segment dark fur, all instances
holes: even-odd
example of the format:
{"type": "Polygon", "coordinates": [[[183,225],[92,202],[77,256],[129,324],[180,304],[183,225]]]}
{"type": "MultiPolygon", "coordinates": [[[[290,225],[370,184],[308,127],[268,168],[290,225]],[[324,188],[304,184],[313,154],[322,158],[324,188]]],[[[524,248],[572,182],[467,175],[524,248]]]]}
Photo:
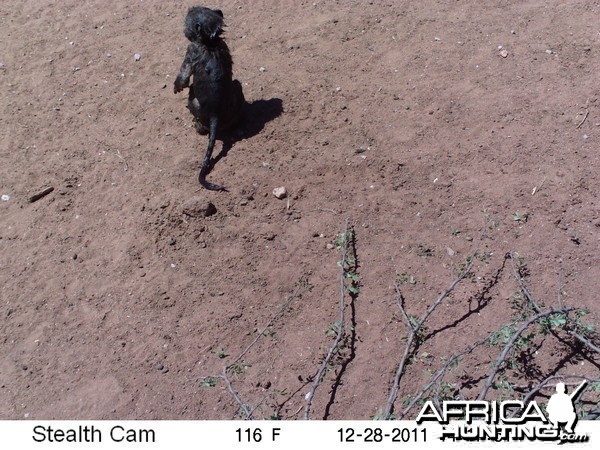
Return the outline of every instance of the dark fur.
{"type": "Polygon", "coordinates": [[[181,92],[184,88],[189,87],[188,108],[195,118],[198,132],[209,135],[208,147],[199,174],[199,181],[202,186],[210,190],[223,190],[222,186],[208,182],[205,178],[211,167],[211,159],[217,132],[234,128],[238,124],[242,107],[245,102],[240,81],[232,79],[232,60],[228,47],[221,37],[224,25],[222,11],[197,6],[190,8],[185,19],[184,33],[190,42],[179,73],[174,83],[174,93],[181,92]],[[192,85],[189,79],[193,76],[192,85]]]}

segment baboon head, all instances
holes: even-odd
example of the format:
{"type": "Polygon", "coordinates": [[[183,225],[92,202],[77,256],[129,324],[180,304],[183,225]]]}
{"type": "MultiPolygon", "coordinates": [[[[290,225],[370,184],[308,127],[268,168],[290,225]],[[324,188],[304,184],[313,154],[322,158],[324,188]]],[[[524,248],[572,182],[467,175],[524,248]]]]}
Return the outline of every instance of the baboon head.
{"type": "Polygon", "coordinates": [[[224,24],[222,11],[217,9],[213,10],[205,7],[196,6],[189,9],[185,21],[184,33],[187,39],[193,42],[202,43],[206,45],[214,44],[223,31],[224,24]]]}

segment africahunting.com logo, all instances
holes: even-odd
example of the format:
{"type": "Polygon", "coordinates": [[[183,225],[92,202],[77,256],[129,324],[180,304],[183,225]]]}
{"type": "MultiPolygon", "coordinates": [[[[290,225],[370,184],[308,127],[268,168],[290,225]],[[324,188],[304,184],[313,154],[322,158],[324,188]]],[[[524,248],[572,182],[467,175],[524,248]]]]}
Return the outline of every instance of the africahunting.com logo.
{"type": "Polygon", "coordinates": [[[569,395],[563,382],[556,384],[556,393],[551,396],[546,407],[547,416],[534,400],[526,404],[520,401],[444,401],[440,411],[430,400],[425,404],[416,420],[417,424],[433,421],[443,425],[441,440],[463,441],[494,441],[499,442],[531,440],[566,442],[589,442],[589,435],[575,433],[577,416],[573,402],[588,382],[584,381],[569,395]]]}

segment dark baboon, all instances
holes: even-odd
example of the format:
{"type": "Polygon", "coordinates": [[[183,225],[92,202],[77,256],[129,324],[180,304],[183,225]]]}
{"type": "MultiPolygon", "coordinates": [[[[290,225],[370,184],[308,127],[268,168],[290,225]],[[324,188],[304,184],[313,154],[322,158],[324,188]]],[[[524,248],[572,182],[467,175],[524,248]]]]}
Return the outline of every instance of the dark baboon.
{"type": "Polygon", "coordinates": [[[232,79],[232,59],[227,45],[221,37],[224,25],[222,11],[197,6],[190,8],[185,19],[184,35],[190,42],[179,73],[174,83],[174,93],[181,92],[184,88],[189,87],[188,108],[195,118],[197,131],[202,134],[208,134],[208,147],[199,174],[199,181],[202,186],[211,190],[223,190],[222,186],[208,182],[205,178],[212,165],[211,159],[217,132],[231,129],[238,124],[242,106],[245,102],[240,81],[232,79]],[[193,75],[193,79],[190,85],[190,79],[193,75]]]}

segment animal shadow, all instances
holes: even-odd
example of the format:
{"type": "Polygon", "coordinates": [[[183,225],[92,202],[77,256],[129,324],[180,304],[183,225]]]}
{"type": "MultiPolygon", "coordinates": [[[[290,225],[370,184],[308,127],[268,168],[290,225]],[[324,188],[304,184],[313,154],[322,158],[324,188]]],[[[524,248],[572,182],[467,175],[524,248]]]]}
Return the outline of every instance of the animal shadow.
{"type": "Polygon", "coordinates": [[[240,124],[235,130],[217,134],[217,138],[223,142],[222,148],[218,155],[214,157],[210,165],[211,170],[223,157],[224,159],[235,143],[255,136],[261,132],[267,123],[280,116],[283,112],[283,101],[278,98],[272,98],[268,100],[256,100],[250,103],[246,102],[242,108],[240,124]]]}

